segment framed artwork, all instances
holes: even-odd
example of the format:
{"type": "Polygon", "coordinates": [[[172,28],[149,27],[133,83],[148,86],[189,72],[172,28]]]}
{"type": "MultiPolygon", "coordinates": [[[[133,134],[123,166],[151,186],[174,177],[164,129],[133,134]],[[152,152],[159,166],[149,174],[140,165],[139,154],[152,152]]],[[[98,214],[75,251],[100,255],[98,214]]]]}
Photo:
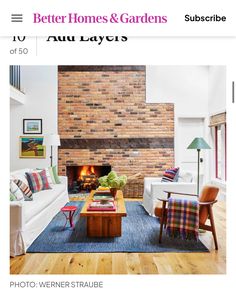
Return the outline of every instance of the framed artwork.
{"type": "Polygon", "coordinates": [[[42,119],[23,119],[23,134],[42,134],[42,119]]]}
{"type": "Polygon", "coordinates": [[[46,156],[46,148],[43,144],[43,136],[20,136],[20,141],[19,139],[20,145],[20,158],[45,158],[46,156]]]}

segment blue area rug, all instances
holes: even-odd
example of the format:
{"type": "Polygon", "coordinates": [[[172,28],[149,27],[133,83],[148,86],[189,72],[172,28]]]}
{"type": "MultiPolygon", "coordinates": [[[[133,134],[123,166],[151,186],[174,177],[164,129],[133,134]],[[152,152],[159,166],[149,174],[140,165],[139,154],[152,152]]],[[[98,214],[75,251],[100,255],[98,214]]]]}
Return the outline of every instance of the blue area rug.
{"type": "Polygon", "coordinates": [[[149,216],[142,206],[140,202],[134,201],[130,202],[126,202],[127,217],[122,218],[122,236],[113,238],[90,238],[86,236],[86,219],[83,217],[78,217],[84,203],[83,201],[74,201],[69,204],[79,207],[74,216],[75,228],[71,230],[70,226],[62,230],[66,219],[62,213],[58,213],[42,233],[38,237],[27,250],[27,252],[56,252],[61,253],[74,252],[159,252],[208,252],[208,249],[199,241],[186,241],[179,239],[172,239],[167,237],[164,230],[163,235],[162,244],[158,243],[159,232],[160,224],[157,218],[149,216]]]}

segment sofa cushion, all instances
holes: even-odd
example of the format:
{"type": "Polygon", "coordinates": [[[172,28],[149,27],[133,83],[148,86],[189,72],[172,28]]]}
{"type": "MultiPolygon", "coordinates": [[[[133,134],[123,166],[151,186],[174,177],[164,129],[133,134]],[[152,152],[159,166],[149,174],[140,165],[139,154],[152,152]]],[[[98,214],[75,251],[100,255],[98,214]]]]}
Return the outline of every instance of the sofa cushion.
{"type": "Polygon", "coordinates": [[[55,166],[51,167],[50,166],[49,170],[52,180],[54,184],[60,184],[61,182],[58,176],[57,169],[57,167],[55,166]]]}
{"type": "MultiPolygon", "coordinates": [[[[62,194],[65,190],[65,185],[61,184],[56,184],[58,185],[52,185],[52,189],[50,191],[48,190],[43,190],[39,192],[34,194],[34,200],[31,202],[24,202],[24,216],[26,224],[29,220],[30,220],[36,216],[41,212],[49,205],[54,202],[55,199],[62,194]]],[[[63,207],[64,205],[65,204],[60,205],[63,207]]]]}
{"type": "Polygon", "coordinates": [[[28,172],[30,172],[30,169],[20,169],[22,170],[18,170],[11,172],[10,179],[13,180],[18,179],[22,181],[24,183],[29,186],[25,173],[28,172]]]}
{"type": "Polygon", "coordinates": [[[181,172],[180,174],[179,172],[178,182],[182,182],[189,183],[193,182],[193,176],[191,172],[181,172]]]}
{"type": "Polygon", "coordinates": [[[44,170],[46,171],[46,174],[49,185],[54,184],[49,171],[49,168],[52,168],[50,167],[46,168],[43,168],[45,169],[39,168],[38,168],[34,170],[31,171],[34,172],[40,172],[44,170]]]}
{"type": "Polygon", "coordinates": [[[178,177],[179,169],[178,167],[176,168],[172,168],[165,170],[165,171],[162,178],[161,182],[176,182],[178,181],[178,177]]]}
{"type": "Polygon", "coordinates": [[[33,193],[34,193],[38,192],[42,190],[46,190],[51,189],[46,175],[46,171],[44,170],[43,170],[39,172],[34,172],[28,173],[30,172],[26,172],[26,176],[30,187],[33,193]]]}
{"type": "Polygon", "coordinates": [[[47,171],[46,172],[46,175],[49,183],[50,185],[53,184],[60,184],[61,182],[57,172],[57,167],[55,166],[51,166],[53,167],[48,167],[44,169],[40,168],[36,168],[38,169],[34,170],[34,172],[39,172],[43,170],[47,171]]]}

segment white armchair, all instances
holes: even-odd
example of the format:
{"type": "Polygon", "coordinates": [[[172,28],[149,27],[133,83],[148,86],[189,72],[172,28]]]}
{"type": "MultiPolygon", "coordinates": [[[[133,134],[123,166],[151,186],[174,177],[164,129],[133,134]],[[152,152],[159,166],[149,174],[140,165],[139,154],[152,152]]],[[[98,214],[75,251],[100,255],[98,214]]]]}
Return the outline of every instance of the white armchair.
{"type": "Polygon", "coordinates": [[[197,188],[197,186],[195,182],[191,182],[193,181],[193,177],[191,173],[187,172],[183,174],[180,174],[179,181],[177,182],[161,182],[161,176],[160,178],[156,177],[145,177],[144,180],[143,206],[147,212],[151,215],[154,215],[154,210],[158,203],[158,198],[167,198],[167,194],[163,191],[186,192],[184,193],[196,194],[197,188]]]}

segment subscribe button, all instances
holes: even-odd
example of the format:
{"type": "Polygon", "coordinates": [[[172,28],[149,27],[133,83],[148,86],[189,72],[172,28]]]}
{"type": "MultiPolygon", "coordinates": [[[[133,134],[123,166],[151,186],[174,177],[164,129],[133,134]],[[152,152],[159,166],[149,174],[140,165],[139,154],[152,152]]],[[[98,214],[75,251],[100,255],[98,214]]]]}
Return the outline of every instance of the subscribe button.
{"type": "Polygon", "coordinates": [[[211,15],[203,15],[193,14],[195,15],[186,14],[185,17],[185,22],[197,22],[203,23],[201,22],[213,23],[226,22],[226,16],[221,16],[217,14],[211,15]]]}

